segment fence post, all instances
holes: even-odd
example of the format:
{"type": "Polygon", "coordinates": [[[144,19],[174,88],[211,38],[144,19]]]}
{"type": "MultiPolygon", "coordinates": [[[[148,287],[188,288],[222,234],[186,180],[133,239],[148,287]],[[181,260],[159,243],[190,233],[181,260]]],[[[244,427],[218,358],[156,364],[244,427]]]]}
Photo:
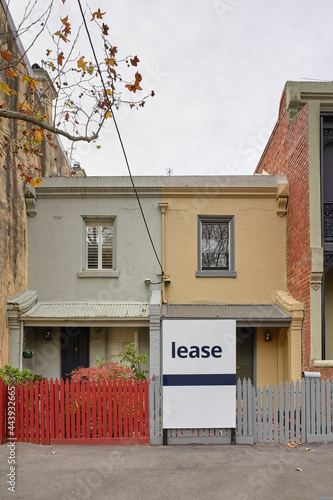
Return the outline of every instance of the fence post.
{"type": "Polygon", "coordinates": [[[149,383],[149,434],[150,442],[154,437],[154,433],[155,429],[154,420],[154,383],[155,383],[153,379],[151,379],[149,383]]]}
{"type": "Polygon", "coordinates": [[[150,444],[162,444],[163,440],[161,426],[160,417],[161,395],[161,385],[160,387],[161,380],[159,376],[154,376],[154,378],[150,381],[149,386],[149,413],[150,423],[149,428],[150,440],[150,444]]]}

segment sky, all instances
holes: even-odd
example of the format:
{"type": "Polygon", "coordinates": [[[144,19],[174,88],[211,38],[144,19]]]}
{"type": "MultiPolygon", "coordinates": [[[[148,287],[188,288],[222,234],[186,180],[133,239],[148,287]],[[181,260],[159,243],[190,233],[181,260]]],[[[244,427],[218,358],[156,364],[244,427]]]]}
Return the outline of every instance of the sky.
{"type": "MultiPolygon", "coordinates": [[[[332,34],[333,0],[181,0],[88,0],[89,7],[94,11],[99,8],[106,13],[103,20],[110,28],[110,41],[119,48],[120,55],[137,54],[140,60],[139,69],[143,77],[143,88],[149,91],[153,89],[156,95],[147,101],[144,108],[137,110],[119,109],[116,116],[133,175],[166,175],[171,168],[173,175],[252,175],[276,121],[281,96],[286,80],[302,81],[309,80],[332,81],[332,34]]],[[[89,175],[127,175],[126,165],[112,121],[110,119],[100,138],[100,150],[93,144],[80,144],[73,155],[89,175]]],[[[52,16],[54,22],[68,12],[73,19],[79,15],[77,0],[67,0],[63,8],[61,0],[55,0],[61,5],[52,16]]],[[[22,14],[22,0],[11,0],[10,8],[16,24],[22,14]]],[[[38,62],[45,54],[40,52],[43,44],[39,42],[32,47],[29,57],[31,63],[38,62]]],[[[83,33],[81,43],[88,57],[89,46],[83,33]]],[[[25,48],[29,43],[29,32],[21,38],[25,48]]]]}

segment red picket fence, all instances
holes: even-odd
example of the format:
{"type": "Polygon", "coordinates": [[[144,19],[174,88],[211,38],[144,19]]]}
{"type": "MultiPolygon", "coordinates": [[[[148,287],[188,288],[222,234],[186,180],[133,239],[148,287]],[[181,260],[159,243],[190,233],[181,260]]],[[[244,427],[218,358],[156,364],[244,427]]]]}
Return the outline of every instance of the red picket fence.
{"type": "MultiPolygon", "coordinates": [[[[94,382],[84,381],[80,382],[51,380],[45,381],[16,384],[15,389],[15,425],[16,441],[45,444],[149,444],[148,381],[133,381],[94,382]]],[[[6,394],[6,388],[1,380],[0,389],[0,403],[1,415],[5,416],[6,394]]],[[[0,430],[0,435],[2,442],[6,431],[5,418],[1,417],[0,430]]]]}

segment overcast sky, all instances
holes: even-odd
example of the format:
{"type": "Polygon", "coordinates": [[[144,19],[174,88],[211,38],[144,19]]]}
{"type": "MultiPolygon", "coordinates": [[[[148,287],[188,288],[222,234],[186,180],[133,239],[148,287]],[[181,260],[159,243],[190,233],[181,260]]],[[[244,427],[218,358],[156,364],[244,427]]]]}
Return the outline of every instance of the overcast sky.
{"type": "MultiPolygon", "coordinates": [[[[133,175],[165,175],[170,168],[174,175],[229,175],[252,174],[276,121],[279,103],[285,82],[289,80],[319,80],[332,81],[332,36],[333,0],[182,0],[90,0],[91,10],[107,11],[104,19],[110,29],[110,41],[119,48],[120,55],[138,54],[145,90],[154,89],[156,96],[138,111],[122,109],[116,115],[132,170],[133,175]]],[[[93,145],[78,146],[75,156],[89,175],[127,175],[127,170],[113,125],[110,119],[102,137],[100,151],[93,145]]],[[[58,18],[67,10],[71,16],[80,16],[76,0],[67,0],[65,9],[53,15],[58,18]]],[[[46,53],[40,53],[41,44],[36,45],[29,57],[31,63],[38,62],[46,53]]],[[[11,0],[10,8],[17,21],[23,0],[11,0]]],[[[29,40],[25,36],[23,42],[26,47],[29,40]]]]}

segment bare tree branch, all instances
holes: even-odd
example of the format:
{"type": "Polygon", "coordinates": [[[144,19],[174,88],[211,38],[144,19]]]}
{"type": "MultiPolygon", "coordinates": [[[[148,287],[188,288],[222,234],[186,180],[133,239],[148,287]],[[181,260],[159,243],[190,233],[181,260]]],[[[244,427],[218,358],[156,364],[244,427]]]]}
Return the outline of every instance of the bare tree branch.
{"type": "Polygon", "coordinates": [[[94,133],[90,136],[76,136],[54,126],[47,124],[47,122],[42,121],[33,116],[20,113],[16,111],[6,110],[0,109],[0,117],[5,118],[16,120],[20,120],[37,125],[38,126],[43,129],[45,129],[57,135],[61,135],[74,142],[83,141],[88,143],[98,138],[98,133],[94,133]]]}

